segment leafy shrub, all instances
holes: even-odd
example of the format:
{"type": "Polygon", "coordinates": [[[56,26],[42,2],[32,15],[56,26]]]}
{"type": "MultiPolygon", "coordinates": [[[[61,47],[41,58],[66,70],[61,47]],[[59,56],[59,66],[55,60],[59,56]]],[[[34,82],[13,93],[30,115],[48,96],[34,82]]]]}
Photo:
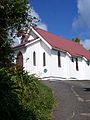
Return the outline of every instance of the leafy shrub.
{"type": "Polygon", "coordinates": [[[0,120],[26,120],[26,116],[28,116],[28,111],[25,109],[24,108],[22,105],[20,105],[17,94],[15,91],[16,90],[15,86],[16,86],[14,82],[12,81],[11,80],[11,76],[7,71],[7,70],[3,68],[1,69],[0,70],[0,120]]]}
{"type": "Polygon", "coordinates": [[[12,73],[4,68],[3,68],[1,69],[0,70],[0,120],[49,120],[50,116],[50,115],[52,108],[54,102],[52,93],[51,89],[41,83],[38,79],[38,78],[33,75],[29,75],[22,70],[24,69],[13,69],[12,73]]]}
{"type": "Polygon", "coordinates": [[[52,93],[51,89],[41,83],[38,79],[38,78],[33,75],[29,75],[20,69],[18,70],[17,70],[15,75],[11,77],[13,78],[12,79],[16,84],[17,86],[16,87],[20,89],[17,90],[18,94],[18,98],[20,102],[20,104],[24,106],[25,110],[26,108],[29,114],[28,117],[28,120],[49,120],[50,116],[50,115],[52,108],[54,102],[52,93]]]}

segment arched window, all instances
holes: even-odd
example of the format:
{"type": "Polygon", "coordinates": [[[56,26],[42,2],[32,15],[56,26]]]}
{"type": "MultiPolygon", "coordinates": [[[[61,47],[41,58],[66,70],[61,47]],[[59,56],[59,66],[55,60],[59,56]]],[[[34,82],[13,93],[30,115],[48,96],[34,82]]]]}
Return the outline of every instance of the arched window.
{"type": "Polygon", "coordinates": [[[33,55],[33,65],[36,66],[36,54],[34,50],[33,55]]]}
{"type": "Polygon", "coordinates": [[[58,53],[58,67],[61,67],[61,56],[59,50],[58,53]]]}
{"type": "Polygon", "coordinates": [[[46,55],[44,51],[43,56],[43,66],[46,66],[46,55]]]}
{"type": "Polygon", "coordinates": [[[76,58],[76,70],[79,71],[78,62],[78,58],[76,58]]]}
{"type": "Polygon", "coordinates": [[[17,53],[16,63],[18,66],[23,67],[23,56],[21,52],[19,51],[18,55],[17,53]]]}

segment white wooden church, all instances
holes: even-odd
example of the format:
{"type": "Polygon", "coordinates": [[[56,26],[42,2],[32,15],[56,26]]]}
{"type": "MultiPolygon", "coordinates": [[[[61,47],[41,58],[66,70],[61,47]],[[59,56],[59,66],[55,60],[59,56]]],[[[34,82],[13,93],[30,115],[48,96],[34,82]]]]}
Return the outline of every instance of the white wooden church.
{"type": "Polygon", "coordinates": [[[24,36],[24,41],[26,42],[21,42],[19,45],[14,47],[15,55],[15,59],[16,57],[15,63],[19,64],[19,65],[23,66],[26,71],[31,74],[35,74],[39,77],[45,79],[54,79],[67,80],[65,79],[72,80],[90,80],[90,52],[87,50],[79,43],[74,42],[70,40],[65,39],[59,36],[49,32],[36,27],[31,27],[29,32],[28,35],[24,36]]]}

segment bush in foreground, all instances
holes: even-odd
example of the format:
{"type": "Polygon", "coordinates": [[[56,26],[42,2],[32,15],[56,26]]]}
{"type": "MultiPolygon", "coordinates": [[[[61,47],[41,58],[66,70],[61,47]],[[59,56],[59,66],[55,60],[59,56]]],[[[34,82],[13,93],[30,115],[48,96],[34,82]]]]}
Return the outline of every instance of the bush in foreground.
{"type": "Polygon", "coordinates": [[[16,86],[14,82],[11,80],[11,76],[7,71],[7,70],[3,68],[1,69],[0,70],[0,120],[27,120],[25,119],[28,114],[28,111],[25,109],[24,108],[22,105],[20,105],[17,94],[18,93],[14,91],[19,88],[14,87],[16,86]]]}
{"type": "Polygon", "coordinates": [[[2,119],[3,120],[38,120],[48,120],[50,119],[50,115],[52,108],[54,102],[52,93],[51,89],[42,84],[34,75],[30,75],[30,76],[26,73],[19,69],[14,71],[13,75],[9,72],[8,72],[4,69],[0,69],[0,96],[1,94],[0,103],[0,112],[2,119]]]}

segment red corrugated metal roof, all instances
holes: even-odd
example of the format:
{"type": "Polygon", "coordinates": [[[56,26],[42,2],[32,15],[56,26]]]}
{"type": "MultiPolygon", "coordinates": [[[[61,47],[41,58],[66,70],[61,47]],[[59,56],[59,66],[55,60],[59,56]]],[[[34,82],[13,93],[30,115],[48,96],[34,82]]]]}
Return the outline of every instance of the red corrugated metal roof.
{"type": "MultiPolygon", "coordinates": [[[[77,43],[67,39],[61,37],[52,33],[41,29],[36,27],[34,27],[34,30],[48,42],[51,46],[65,51],[69,53],[74,56],[83,56],[89,60],[90,60],[90,52],[83,47],[80,43],[77,43]]],[[[25,42],[15,47],[16,48],[20,48],[18,47],[26,46],[24,45],[28,43],[31,41],[26,41],[28,42],[25,42]]]]}
{"type": "Polygon", "coordinates": [[[34,28],[48,43],[52,46],[63,50],[68,52],[72,55],[77,56],[83,56],[89,60],[90,60],[90,52],[83,47],[80,43],[74,42],[70,40],[63,38],[50,32],[43,30],[39,28],[34,28]]]}

